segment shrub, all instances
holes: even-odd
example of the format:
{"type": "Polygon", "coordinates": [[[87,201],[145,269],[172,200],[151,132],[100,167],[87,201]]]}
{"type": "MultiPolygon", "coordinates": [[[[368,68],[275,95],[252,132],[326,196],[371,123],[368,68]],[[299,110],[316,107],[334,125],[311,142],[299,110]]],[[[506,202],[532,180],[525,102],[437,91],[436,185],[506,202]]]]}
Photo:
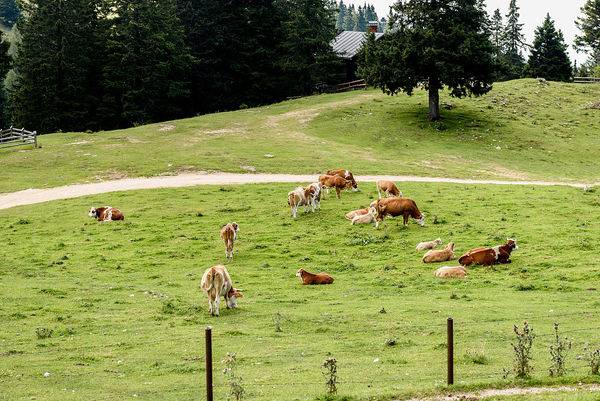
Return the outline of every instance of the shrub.
{"type": "Polygon", "coordinates": [[[238,375],[236,371],[237,364],[236,355],[235,353],[227,353],[226,358],[222,361],[225,365],[223,372],[228,382],[229,390],[229,394],[234,400],[239,401],[243,400],[243,398],[245,391],[243,387],[242,380],[238,375]]]}
{"type": "Polygon", "coordinates": [[[513,372],[517,378],[529,378],[534,369],[531,364],[532,358],[532,349],[535,336],[532,329],[527,322],[524,322],[523,328],[521,331],[516,325],[512,328],[516,336],[516,342],[511,343],[514,353],[514,361],[513,372]]]}
{"type": "Polygon", "coordinates": [[[338,381],[337,372],[337,360],[333,357],[328,357],[324,362],[322,366],[324,369],[323,374],[326,380],[325,383],[327,395],[335,395],[337,392],[337,385],[338,381]]]}
{"type": "Polygon", "coordinates": [[[600,371],[600,349],[595,349],[590,347],[588,343],[584,348],[584,355],[577,358],[587,361],[589,367],[592,375],[598,375],[600,371]]]}
{"type": "Polygon", "coordinates": [[[48,328],[43,327],[40,327],[36,328],[35,332],[38,339],[46,339],[51,337],[53,333],[53,330],[48,328]]]}
{"type": "Polygon", "coordinates": [[[275,328],[275,332],[283,332],[281,325],[282,325],[283,317],[278,311],[273,317],[273,320],[275,328]]]}
{"type": "Polygon", "coordinates": [[[551,366],[549,369],[550,376],[554,377],[563,376],[565,373],[565,365],[566,357],[572,346],[572,343],[566,338],[561,338],[559,334],[559,323],[554,323],[555,344],[550,345],[549,349],[551,357],[551,366]]]}

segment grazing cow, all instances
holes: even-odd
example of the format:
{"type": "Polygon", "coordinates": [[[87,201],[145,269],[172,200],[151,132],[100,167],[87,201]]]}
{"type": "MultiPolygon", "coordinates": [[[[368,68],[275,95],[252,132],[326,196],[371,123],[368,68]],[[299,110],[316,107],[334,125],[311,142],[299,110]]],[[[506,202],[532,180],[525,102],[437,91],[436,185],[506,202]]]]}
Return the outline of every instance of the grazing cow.
{"type": "Polygon", "coordinates": [[[234,288],[229,274],[224,265],[217,265],[206,270],[202,276],[200,288],[207,294],[209,306],[209,313],[214,316],[219,316],[219,306],[221,295],[225,298],[227,308],[237,308],[237,298],[243,297],[242,293],[237,289],[234,288]]]}
{"type": "Polygon", "coordinates": [[[381,180],[376,183],[377,187],[378,195],[379,200],[382,198],[382,193],[387,197],[393,196],[396,197],[402,197],[403,195],[394,182],[386,180],[381,180]]]}
{"type": "Polygon", "coordinates": [[[224,241],[226,249],[226,257],[229,261],[233,259],[234,252],[233,247],[234,249],[234,243],[237,238],[237,234],[239,229],[239,225],[234,222],[233,223],[229,223],[222,227],[220,234],[221,239],[224,241]]]}
{"type": "Polygon", "coordinates": [[[422,242],[418,244],[417,243],[416,250],[418,251],[422,251],[426,250],[433,249],[442,244],[442,240],[439,238],[437,239],[432,241],[422,242]]]}
{"type": "Polygon", "coordinates": [[[358,190],[357,182],[355,180],[353,174],[349,170],[341,169],[334,169],[336,170],[331,170],[327,171],[326,175],[330,175],[337,176],[341,177],[347,180],[351,181],[353,190],[358,190]]]}
{"type": "Polygon", "coordinates": [[[321,197],[322,193],[321,184],[317,182],[309,185],[305,190],[305,198],[307,199],[310,206],[313,212],[318,208],[320,209],[320,205],[321,197]]]}
{"type": "Polygon", "coordinates": [[[452,267],[448,266],[444,266],[437,269],[434,273],[435,277],[442,278],[465,278],[467,274],[467,269],[463,266],[454,266],[452,267]]]}
{"type": "Polygon", "coordinates": [[[379,227],[379,223],[383,221],[386,216],[396,217],[399,216],[403,216],[403,224],[407,226],[409,217],[414,218],[419,225],[424,226],[425,222],[425,217],[419,210],[416,204],[413,200],[406,198],[393,197],[391,198],[387,198],[376,200],[371,203],[371,208],[374,209],[374,214],[376,218],[376,227],[379,227]]]}
{"type": "Polygon", "coordinates": [[[455,244],[451,242],[442,250],[431,250],[427,252],[424,256],[422,260],[425,263],[430,263],[445,262],[454,259],[454,250],[455,244]]]}
{"type": "Polygon", "coordinates": [[[488,248],[482,247],[471,250],[459,258],[459,263],[463,266],[479,265],[488,266],[496,264],[507,264],[511,263],[510,256],[512,251],[519,250],[515,239],[508,239],[506,244],[488,248]]]}
{"type": "Polygon", "coordinates": [[[113,208],[109,206],[97,208],[92,207],[89,212],[89,217],[95,218],[99,221],[105,222],[107,221],[111,221],[124,220],[124,215],[119,209],[113,208]]]}
{"type": "Polygon", "coordinates": [[[352,220],[352,225],[361,224],[374,224],[375,222],[375,218],[373,210],[369,210],[369,212],[365,214],[356,215],[352,220]]]}
{"type": "Polygon", "coordinates": [[[351,221],[357,216],[365,215],[366,214],[370,213],[370,209],[366,208],[363,209],[355,210],[347,213],[345,216],[346,219],[350,221],[351,221]]]}
{"type": "Polygon", "coordinates": [[[299,277],[303,285],[316,285],[333,284],[334,278],[327,273],[323,273],[313,274],[308,272],[303,269],[299,269],[296,274],[297,277],[299,277]]]}
{"type": "Polygon", "coordinates": [[[333,188],[336,190],[336,194],[338,199],[340,198],[340,192],[345,189],[353,189],[352,181],[346,179],[336,175],[323,175],[318,178],[322,188],[333,188]]]}
{"type": "Polygon", "coordinates": [[[306,196],[306,192],[303,187],[299,187],[294,190],[288,193],[288,204],[291,208],[291,211],[293,218],[297,218],[297,211],[299,206],[305,206],[305,208],[310,206],[310,200],[306,196]]]}

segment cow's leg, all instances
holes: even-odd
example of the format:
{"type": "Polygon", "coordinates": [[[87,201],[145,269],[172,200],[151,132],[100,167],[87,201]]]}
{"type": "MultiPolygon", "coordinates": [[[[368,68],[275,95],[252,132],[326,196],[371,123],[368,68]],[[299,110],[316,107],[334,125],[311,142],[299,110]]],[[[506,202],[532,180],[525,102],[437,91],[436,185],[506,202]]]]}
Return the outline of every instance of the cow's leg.
{"type": "Polygon", "coordinates": [[[337,199],[340,199],[340,194],[341,190],[340,189],[336,187],[336,193],[337,199]]]}
{"type": "Polygon", "coordinates": [[[407,213],[406,212],[403,216],[403,225],[406,226],[408,225],[409,217],[407,213]]]}
{"type": "Polygon", "coordinates": [[[208,301],[209,309],[209,314],[212,315],[213,315],[213,303],[211,299],[209,297],[208,301]]]}
{"type": "Polygon", "coordinates": [[[220,296],[219,296],[215,299],[214,304],[214,316],[219,316],[219,310],[220,296]]]}
{"type": "Polygon", "coordinates": [[[381,195],[381,191],[378,185],[377,187],[378,195],[378,199],[381,199],[382,197],[381,195]]]}

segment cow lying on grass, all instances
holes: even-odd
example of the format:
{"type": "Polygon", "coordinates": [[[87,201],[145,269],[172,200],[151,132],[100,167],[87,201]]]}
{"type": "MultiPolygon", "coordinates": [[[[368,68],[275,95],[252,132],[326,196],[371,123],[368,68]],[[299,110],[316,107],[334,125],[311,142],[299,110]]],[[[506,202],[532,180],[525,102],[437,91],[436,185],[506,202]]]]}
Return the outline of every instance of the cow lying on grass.
{"type": "Polygon", "coordinates": [[[454,259],[454,250],[455,244],[451,242],[442,250],[431,250],[427,252],[424,256],[422,260],[425,263],[430,263],[445,262],[454,259]]]}
{"type": "Polygon", "coordinates": [[[200,288],[207,294],[209,306],[209,313],[214,316],[219,316],[219,306],[221,295],[225,298],[227,308],[237,308],[237,298],[243,297],[242,293],[237,289],[234,288],[229,274],[225,266],[217,265],[206,270],[202,277],[200,288]]]}
{"type": "Polygon", "coordinates": [[[419,210],[416,204],[413,200],[406,198],[393,197],[391,198],[387,198],[376,200],[371,203],[371,208],[374,209],[376,221],[376,227],[379,227],[379,223],[383,221],[386,216],[396,217],[401,216],[403,217],[403,223],[406,227],[408,223],[409,217],[414,219],[419,225],[424,226],[425,222],[425,217],[419,210]]]}
{"type": "Polygon", "coordinates": [[[303,269],[299,269],[296,274],[297,277],[299,277],[303,285],[316,285],[333,284],[334,278],[327,273],[323,273],[313,274],[308,272],[303,269]]]}
{"type": "Polygon", "coordinates": [[[361,224],[374,224],[375,222],[375,217],[373,209],[369,209],[368,213],[364,214],[356,215],[352,220],[352,225],[361,224]]]}
{"type": "Polygon", "coordinates": [[[367,214],[371,211],[370,210],[369,208],[366,208],[362,209],[354,210],[350,212],[348,212],[345,216],[345,218],[350,221],[351,221],[357,216],[359,216],[367,214]]]}
{"type": "Polygon", "coordinates": [[[519,250],[515,239],[508,239],[506,244],[488,248],[482,247],[471,250],[459,258],[459,263],[463,266],[479,265],[488,266],[496,264],[507,264],[511,263],[510,257],[513,250],[519,250]]]}
{"type": "Polygon", "coordinates": [[[113,208],[109,206],[97,208],[92,207],[89,212],[89,217],[93,217],[102,222],[124,220],[124,215],[119,209],[113,208]]]}
{"type": "Polygon", "coordinates": [[[345,179],[350,181],[354,190],[358,190],[357,182],[355,180],[353,174],[349,170],[341,169],[336,169],[334,170],[330,170],[326,172],[326,175],[334,176],[338,176],[345,179]]]}
{"type": "Polygon", "coordinates": [[[452,267],[448,266],[444,266],[437,269],[434,273],[435,277],[442,278],[465,278],[467,274],[467,269],[463,266],[454,266],[452,267]]]}
{"type": "Polygon", "coordinates": [[[331,189],[329,188],[335,189],[337,197],[339,200],[341,191],[345,189],[352,189],[353,187],[352,181],[346,179],[336,175],[323,175],[318,178],[322,188],[327,189],[331,189]]]}
{"type": "Polygon", "coordinates": [[[393,196],[396,197],[402,197],[402,192],[398,188],[394,182],[386,180],[381,180],[376,183],[377,187],[378,195],[379,200],[382,198],[382,193],[387,197],[393,196]]]}
{"type": "Polygon", "coordinates": [[[220,232],[220,238],[224,241],[226,249],[226,257],[228,260],[232,260],[234,255],[234,243],[237,238],[237,234],[239,229],[238,223],[232,222],[234,223],[229,223],[224,226],[223,227],[220,232]]]}
{"type": "Polygon", "coordinates": [[[422,242],[418,244],[417,243],[416,249],[417,251],[421,251],[433,249],[442,244],[442,240],[439,238],[437,239],[432,241],[422,242]]]}

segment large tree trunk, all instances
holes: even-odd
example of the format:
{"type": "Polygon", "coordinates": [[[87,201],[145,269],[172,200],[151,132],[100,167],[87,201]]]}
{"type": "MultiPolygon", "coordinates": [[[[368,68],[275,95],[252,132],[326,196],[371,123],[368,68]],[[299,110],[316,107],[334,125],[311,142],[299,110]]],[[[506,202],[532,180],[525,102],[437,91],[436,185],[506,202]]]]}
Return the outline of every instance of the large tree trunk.
{"type": "Polygon", "coordinates": [[[429,80],[429,117],[430,121],[436,121],[441,118],[440,114],[439,97],[439,82],[437,78],[431,77],[429,80]]]}

